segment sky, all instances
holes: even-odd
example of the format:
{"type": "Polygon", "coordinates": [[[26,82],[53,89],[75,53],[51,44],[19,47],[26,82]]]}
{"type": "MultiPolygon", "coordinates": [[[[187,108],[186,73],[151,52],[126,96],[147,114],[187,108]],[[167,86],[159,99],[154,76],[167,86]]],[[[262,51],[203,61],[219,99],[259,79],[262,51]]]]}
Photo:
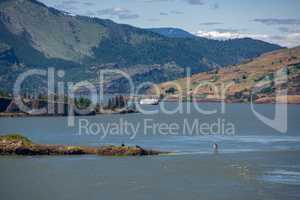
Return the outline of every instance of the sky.
{"type": "Polygon", "coordinates": [[[116,23],[128,24],[142,28],[167,27],[181,28],[194,34],[203,37],[222,40],[227,39],[247,37],[258,39],[288,47],[292,47],[300,45],[300,0],[39,0],[47,5],[70,13],[76,15],[82,15],[114,20],[116,23]]]}

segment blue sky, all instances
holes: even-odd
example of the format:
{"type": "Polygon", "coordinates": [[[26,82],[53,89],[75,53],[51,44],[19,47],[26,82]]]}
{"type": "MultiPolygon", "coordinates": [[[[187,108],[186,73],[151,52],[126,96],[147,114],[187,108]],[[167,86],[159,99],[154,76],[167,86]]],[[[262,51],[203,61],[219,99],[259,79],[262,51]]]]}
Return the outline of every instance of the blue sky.
{"type": "Polygon", "coordinates": [[[200,36],[216,39],[226,39],[242,37],[250,37],[267,41],[290,47],[300,45],[300,0],[96,0],[39,0],[49,6],[75,14],[92,16],[111,19],[119,23],[124,23],[144,28],[155,27],[175,27],[183,29],[200,36]]]}

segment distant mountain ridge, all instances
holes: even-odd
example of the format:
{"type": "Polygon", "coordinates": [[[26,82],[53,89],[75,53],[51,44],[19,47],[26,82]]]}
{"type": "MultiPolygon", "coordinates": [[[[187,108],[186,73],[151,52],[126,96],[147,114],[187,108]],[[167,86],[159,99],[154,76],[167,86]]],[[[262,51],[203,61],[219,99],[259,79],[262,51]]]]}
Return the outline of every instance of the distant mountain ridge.
{"type": "MultiPolygon", "coordinates": [[[[65,80],[77,82],[83,80],[96,81],[97,72],[101,69],[121,69],[133,77],[137,83],[146,80],[158,83],[182,77],[186,68],[191,68],[193,73],[204,71],[238,63],[245,60],[256,57],[263,53],[282,48],[280,46],[248,38],[223,41],[218,41],[197,37],[182,37],[184,33],[175,28],[177,37],[165,36],[152,31],[121,24],[114,23],[113,21],[81,16],[72,16],[56,9],[50,8],[35,0],[1,0],[0,5],[0,44],[6,49],[0,52],[0,84],[3,89],[10,90],[18,74],[30,68],[40,68],[55,67],[66,71],[65,80]]],[[[112,77],[110,89],[122,90],[118,84],[118,77],[112,77]]]]}
{"type": "Polygon", "coordinates": [[[177,28],[164,27],[162,28],[150,28],[146,30],[148,30],[159,34],[167,37],[174,38],[192,38],[196,37],[196,36],[184,30],[177,28]]]}

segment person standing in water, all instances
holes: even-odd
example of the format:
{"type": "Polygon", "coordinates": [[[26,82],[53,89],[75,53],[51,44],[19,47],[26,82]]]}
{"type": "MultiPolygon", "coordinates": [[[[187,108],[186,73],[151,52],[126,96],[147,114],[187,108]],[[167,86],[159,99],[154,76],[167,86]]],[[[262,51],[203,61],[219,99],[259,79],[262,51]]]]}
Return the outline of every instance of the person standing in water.
{"type": "Polygon", "coordinates": [[[219,144],[215,143],[213,145],[213,150],[214,154],[218,154],[218,145],[219,144]]]}

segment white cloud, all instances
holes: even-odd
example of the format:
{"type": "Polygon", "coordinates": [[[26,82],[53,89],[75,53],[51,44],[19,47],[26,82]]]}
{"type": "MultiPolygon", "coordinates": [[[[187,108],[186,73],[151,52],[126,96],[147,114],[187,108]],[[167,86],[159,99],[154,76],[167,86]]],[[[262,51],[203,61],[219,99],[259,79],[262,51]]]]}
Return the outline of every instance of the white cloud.
{"type": "Polygon", "coordinates": [[[283,35],[271,35],[263,34],[245,33],[234,31],[220,31],[216,30],[212,31],[205,31],[199,30],[194,34],[200,37],[202,37],[219,40],[224,40],[240,38],[251,38],[261,40],[272,43],[278,44],[282,46],[290,47],[294,47],[300,45],[300,32],[298,33],[290,33],[283,35]]]}
{"type": "Polygon", "coordinates": [[[291,33],[284,36],[270,36],[270,41],[281,45],[283,46],[292,47],[299,46],[300,44],[300,32],[298,33],[291,33]]]}
{"type": "Polygon", "coordinates": [[[252,21],[256,22],[258,22],[262,23],[266,25],[300,25],[300,19],[288,18],[284,19],[274,18],[269,18],[265,19],[255,19],[252,21]]]}
{"type": "Polygon", "coordinates": [[[267,36],[269,35],[259,34],[241,33],[234,31],[216,31],[218,30],[212,31],[203,31],[199,30],[196,34],[197,36],[202,37],[211,38],[209,39],[225,40],[237,38],[244,38],[248,37],[255,38],[259,38],[261,39],[269,37],[267,36]]]}
{"type": "Polygon", "coordinates": [[[192,5],[204,5],[204,1],[202,0],[183,0],[186,2],[192,5]]]}

